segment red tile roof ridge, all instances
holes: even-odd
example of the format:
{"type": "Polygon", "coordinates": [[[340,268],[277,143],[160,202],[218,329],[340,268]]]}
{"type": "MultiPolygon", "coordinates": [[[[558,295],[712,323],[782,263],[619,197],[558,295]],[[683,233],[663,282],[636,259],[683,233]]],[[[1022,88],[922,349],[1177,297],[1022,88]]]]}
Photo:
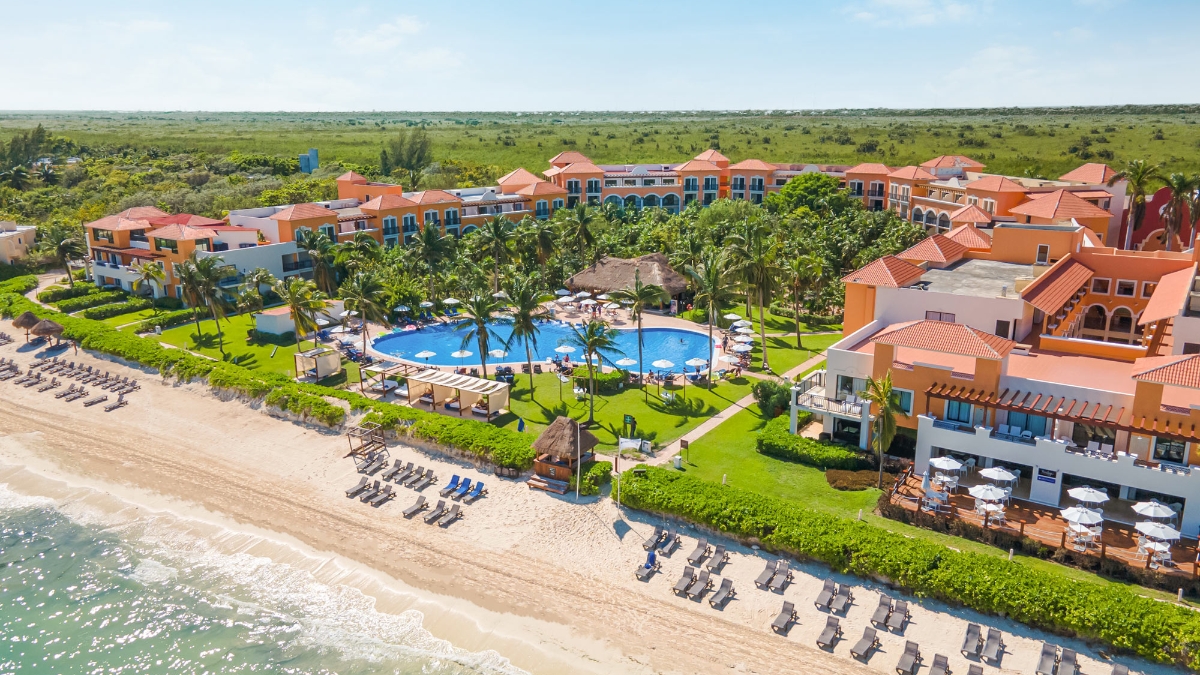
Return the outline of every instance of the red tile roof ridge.
{"type": "Polygon", "coordinates": [[[603,174],[603,170],[589,161],[577,162],[568,165],[561,170],[562,175],[583,174],[603,174]]]}
{"type": "Polygon", "coordinates": [[[335,182],[343,182],[348,181],[354,183],[364,183],[368,182],[365,177],[353,171],[347,171],[347,172],[339,176],[335,180],[335,182]]]}
{"type": "Polygon", "coordinates": [[[756,159],[746,159],[730,166],[729,169],[772,171],[777,170],[776,166],[762,160],[756,159]]]}
{"type": "Polygon", "coordinates": [[[430,204],[450,202],[461,202],[462,200],[454,195],[441,190],[433,189],[431,190],[426,190],[414,193],[409,198],[416,204],[430,204]]]}
{"type": "Polygon", "coordinates": [[[981,230],[972,224],[966,224],[958,227],[952,230],[945,236],[964,245],[971,249],[991,249],[991,238],[989,234],[981,230]]]}
{"type": "Polygon", "coordinates": [[[1012,208],[1008,211],[1012,214],[1051,219],[1090,218],[1111,217],[1110,213],[1066,190],[1060,189],[1052,192],[1037,196],[1012,208]]]}
{"type": "Polygon", "coordinates": [[[1178,355],[1163,357],[1152,357],[1139,359],[1133,363],[1132,376],[1134,380],[1194,389],[1200,389],[1200,355],[1178,355]]]}
{"type": "Polygon", "coordinates": [[[499,178],[496,184],[502,186],[511,183],[522,185],[543,181],[543,179],[522,167],[519,167],[499,178]]]}
{"type": "Polygon", "coordinates": [[[1048,314],[1055,313],[1081,288],[1094,276],[1094,271],[1068,253],[1048,270],[1039,276],[1019,293],[1020,297],[1038,309],[1048,314]]]}
{"type": "Polygon", "coordinates": [[[966,189],[990,192],[1027,192],[1027,188],[1004,176],[994,174],[990,174],[969,182],[965,186],[966,189]]]}
{"type": "Polygon", "coordinates": [[[715,149],[710,149],[700,153],[693,159],[712,162],[715,164],[718,161],[724,161],[728,162],[730,159],[715,149]]]}
{"type": "Polygon", "coordinates": [[[884,164],[878,163],[861,163],[846,170],[845,174],[877,174],[886,175],[891,174],[893,170],[884,164]]]}
{"type": "Polygon", "coordinates": [[[1079,182],[1098,185],[1106,183],[1112,176],[1118,173],[1107,165],[1103,163],[1086,163],[1073,170],[1060,176],[1059,180],[1079,182]]]}
{"type": "Polygon", "coordinates": [[[217,232],[210,228],[196,227],[184,225],[174,224],[163,228],[155,230],[151,236],[159,239],[176,240],[181,241],[214,238],[217,232]]]}
{"type": "Polygon", "coordinates": [[[872,342],[900,347],[994,360],[1002,359],[1009,354],[1016,345],[1014,341],[958,323],[929,320],[922,320],[898,326],[890,326],[874,336],[872,342]]]}
{"type": "Polygon", "coordinates": [[[842,282],[847,283],[857,283],[869,285],[897,288],[905,286],[919,279],[923,275],[925,270],[918,266],[895,256],[889,255],[878,259],[859,269],[843,277],[842,282]]]}
{"type": "Polygon", "coordinates": [[[268,218],[279,221],[291,221],[318,218],[336,218],[337,213],[317,203],[301,203],[287,206],[268,218]]]}
{"type": "Polygon", "coordinates": [[[1145,308],[1138,319],[1138,326],[1177,316],[1186,306],[1197,270],[1197,266],[1194,262],[1191,266],[1162,276],[1156,286],[1145,308]]]}
{"type": "Polygon", "coordinates": [[[902,180],[935,180],[936,176],[926,171],[920,167],[910,165],[898,169],[888,174],[888,178],[894,178],[902,180]]]}
{"type": "Polygon", "coordinates": [[[992,220],[992,215],[973,204],[969,204],[952,213],[950,217],[952,223],[958,222],[963,223],[990,223],[992,220]]]}
{"type": "Polygon", "coordinates": [[[552,183],[544,181],[539,181],[522,187],[515,191],[515,194],[526,196],[549,194],[567,194],[566,189],[552,183]]]}
{"type": "Polygon", "coordinates": [[[966,245],[939,233],[930,236],[915,245],[895,255],[900,259],[909,261],[917,260],[940,263],[946,263],[953,262],[961,258],[969,249],[966,245]]]}
{"type": "Polygon", "coordinates": [[[393,194],[382,194],[360,205],[360,210],[380,211],[380,210],[400,208],[415,206],[415,202],[402,196],[393,194]]]}
{"type": "Polygon", "coordinates": [[[963,155],[942,155],[922,163],[920,166],[926,168],[954,168],[958,167],[971,168],[985,168],[984,164],[963,155]]]}
{"type": "Polygon", "coordinates": [[[674,167],[673,171],[720,171],[720,168],[715,164],[711,162],[703,160],[693,159],[674,167]]]}

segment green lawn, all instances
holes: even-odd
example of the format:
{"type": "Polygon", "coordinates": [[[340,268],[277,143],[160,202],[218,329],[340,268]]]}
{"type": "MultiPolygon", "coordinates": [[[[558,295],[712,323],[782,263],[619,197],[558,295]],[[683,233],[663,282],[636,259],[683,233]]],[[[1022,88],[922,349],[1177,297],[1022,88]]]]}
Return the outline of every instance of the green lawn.
{"type": "MultiPolygon", "coordinates": [[[[805,349],[797,349],[795,343],[795,337],[780,338],[776,337],[767,337],[766,342],[768,349],[769,365],[774,373],[781,374],[822,352],[842,338],[841,334],[803,336],[802,343],[805,349]]],[[[756,339],[751,356],[752,371],[761,373],[761,341],[756,339]]]]}
{"type": "Polygon", "coordinates": [[[155,309],[146,309],[121,314],[106,318],[100,321],[110,327],[117,328],[124,325],[139,322],[153,317],[155,314],[155,309]]]}
{"type": "MultiPolygon", "coordinates": [[[[712,390],[694,386],[672,386],[664,388],[677,394],[676,403],[668,404],[658,397],[658,387],[650,387],[647,403],[641,388],[631,388],[612,396],[597,395],[595,409],[596,425],[590,429],[601,441],[601,450],[614,448],[621,433],[624,414],[632,414],[637,422],[637,435],[661,446],[674,440],[733,403],[749,394],[753,382],[746,378],[721,382],[712,390]]],[[[534,376],[535,396],[530,398],[528,375],[517,375],[511,394],[510,412],[496,421],[501,426],[516,429],[518,416],[525,420],[527,433],[535,435],[560,414],[583,420],[588,416],[588,404],[586,399],[576,401],[570,383],[562,384],[562,400],[556,375],[544,373],[534,376]]]]}
{"type": "MultiPolygon", "coordinates": [[[[794,320],[790,318],[779,316],[764,310],[764,320],[768,333],[794,333],[796,329],[794,320]]],[[[841,331],[841,323],[827,324],[808,324],[802,321],[800,325],[800,332],[818,332],[841,331]]],[[[732,313],[744,318],[748,317],[743,304],[720,311],[720,317],[732,313]]],[[[697,321],[698,312],[693,311],[680,313],[680,317],[706,326],[706,321],[697,321]]],[[[759,332],[759,325],[757,308],[755,306],[750,313],[749,319],[753,322],[752,329],[759,332]]],[[[718,323],[723,326],[730,322],[721,318],[718,323]]]]}

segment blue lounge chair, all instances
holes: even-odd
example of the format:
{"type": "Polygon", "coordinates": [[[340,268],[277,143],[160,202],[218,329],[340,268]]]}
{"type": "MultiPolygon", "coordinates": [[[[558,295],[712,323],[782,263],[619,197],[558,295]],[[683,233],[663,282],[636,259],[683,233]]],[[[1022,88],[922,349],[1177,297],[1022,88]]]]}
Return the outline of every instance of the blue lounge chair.
{"type": "Polygon", "coordinates": [[[487,492],[482,481],[475,482],[475,485],[471,492],[464,497],[465,501],[472,502],[480,497],[487,492]]]}
{"type": "Polygon", "coordinates": [[[471,480],[464,478],[460,484],[459,488],[454,494],[452,498],[456,500],[460,499],[468,493],[471,487],[471,480]]]}
{"type": "Polygon", "coordinates": [[[453,475],[451,482],[439,492],[440,496],[444,497],[457,490],[459,485],[460,479],[458,475],[453,475]]]}

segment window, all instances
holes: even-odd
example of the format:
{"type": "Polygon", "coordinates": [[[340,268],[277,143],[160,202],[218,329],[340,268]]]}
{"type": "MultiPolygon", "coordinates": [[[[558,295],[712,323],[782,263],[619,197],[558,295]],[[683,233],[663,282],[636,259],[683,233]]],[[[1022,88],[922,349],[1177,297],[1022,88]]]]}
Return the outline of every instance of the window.
{"type": "Polygon", "coordinates": [[[977,196],[971,195],[967,197],[967,205],[978,205],[979,200],[977,196]]]}
{"type": "Polygon", "coordinates": [[[852,197],[859,197],[863,196],[863,182],[859,180],[850,180],[847,186],[852,197]]]}
{"type": "Polygon", "coordinates": [[[686,177],[684,180],[684,192],[697,192],[699,189],[699,179],[696,177],[686,177]]]}
{"type": "Polygon", "coordinates": [[[587,190],[588,194],[597,194],[601,192],[601,181],[598,179],[588,179],[587,184],[587,190]]]}
{"type": "Polygon", "coordinates": [[[435,210],[431,210],[424,213],[424,222],[427,224],[439,224],[439,213],[435,210]]]}
{"type": "Polygon", "coordinates": [[[1136,287],[1136,281],[1118,280],[1116,287],[1116,296],[1132,297],[1135,295],[1136,287]]]}
{"type": "Polygon", "coordinates": [[[733,176],[731,183],[731,190],[742,191],[746,189],[746,182],[744,176],[733,176]]]}
{"type": "Polygon", "coordinates": [[[663,178],[662,181],[662,185],[675,185],[676,183],[676,179],[674,178],[663,178]]]}
{"type": "Polygon", "coordinates": [[[1194,343],[1184,342],[1182,353],[1186,355],[1195,354],[1200,354],[1200,343],[1194,343]]]}
{"type": "Polygon", "coordinates": [[[913,392],[911,391],[899,389],[893,389],[893,396],[900,409],[906,414],[912,415],[913,392]]]}
{"type": "Polygon", "coordinates": [[[983,199],[982,202],[982,209],[988,213],[993,214],[995,213],[996,203],[993,199],[983,199]]]}
{"type": "Polygon", "coordinates": [[[564,200],[560,198],[558,199],[554,199],[551,206],[555,209],[563,208],[564,204],[564,200]]]}
{"type": "Polygon", "coordinates": [[[567,180],[566,187],[569,194],[581,194],[581,184],[579,180],[575,179],[567,180]]]}
{"type": "Polygon", "coordinates": [[[652,178],[646,178],[642,180],[642,186],[652,187],[656,185],[656,180],[652,178]]]}
{"type": "Polygon", "coordinates": [[[1153,459],[1157,461],[1181,464],[1185,463],[1186,459],[1186,443],[1177,440],[1158,437],[1155,440],[1155,444],[1153,452],[1153,459]]]}
{"type": "Polygon", "coordinates": [[[1148,298],[1152,296],[1157,286],[1157,282],[1143,282],[1142,287],[1142,298],[1148,298]]]}
{"type": "Polygon", "coordinates": [[[1005,338],[1010,338],[1011,322],[1008,320],[996,320],[996,329],[995,334],[1005,338]]]}
{"type": "Polygon", "coordinates": [[[954,313],[931,311],[927,311],[925,315],[926,320],[940,321],[954,323],[956,318],[954,313]]]}
{"type": "Polygon", "coordinates": [[[837,379],[837,391],[836,396],[838,400],[845,400],[851,396],[858,396],[866,387],[866,380],[862,378],[855,378],[844,375],[839,375],[837,379]]]}
{"type": "Polygon", "coordinates": [[[1034,437],[1046,435],[1047,418],[1041,416],[1028,414],[1021,412],[1009,412],[1008,417],[1008,425],[1018,427],[1022,431],[1029,431],[1034,437]]]}
{"type": "Polygon", "coordinates": [[[1111,281],[1110,279],[1098,278],[1093,278],[1091,288],[1091,293],[1098,295],[1108,295],[1111,281]]]}
{"type": "Polygon", "coordinates": [[[623,186],[630,186],[637,187],[637,179],[623,179],[623,186]]]}
{"type": "Polygon", "coordinates": [[[550,214],[549,209],[549,203],[545,200],[538,200],[535,205],[535,218],[542,219],[548,218],[550,214]]]}
{"type": "Polygon", "coordinates": [[[1049,245],[1043,244],[1039,244],[1037,250],[1036,263],[1040,265],[1049,264],[1049,245]]]}
{"type": "Polygon", "coordinates": [[[330,240],[335,242],[335,244],[337,240],[336,235],[336,228],[332,225],[327,224],[319,226],[319,230],[327,236],[328,236],[330,240]]]}
{"type": "Polygon", "coordinates": [[[750,182],[750,190],[754,192],[762,192],[764,189],[764,178],[760,177],[751,177],[750,182]]]}
{"type": "Polygon", "coordinates": [[[460,224],[460,218],[458,209],[454,208],[447,208],[445,211],[445,217],[446,225],[451,226],[456,226],[460,224]]]}
{"type": "Polygon", "coordinates": [[[947,420],[955,421],[964,424],[971,424],[972,412],[972,408],[971,404],[964,403],[957,401],[947,401],[946,406],[946,412],[945,416],[947,420]]]}
{"type": "Polygon", "coordinates": [[[382,222],[382,227],[384,236],[396,236],[399,232],[398,220],[393,216],[386,216],[382,222]]]}
{"type": "Polygon", "coordinates": [[[615,179],[605,179],[605,187],[617,187],[619,182],[615,179]]]}
{"type": "Polygon", "coordinates": [[[154,242],[156,250],[168,250],[174,253],[178,253],[178,242],[171,240],[155,238],[154,242]]]}
{"type": "Polygon", "coordinates": [[[1083,328],[1090,330],[1097,330],[1104,331],[1107,324],[1107,313],[1104,307],[1100,305],[1094,305],[1089,307],[1084,316],[1083,328]]]}

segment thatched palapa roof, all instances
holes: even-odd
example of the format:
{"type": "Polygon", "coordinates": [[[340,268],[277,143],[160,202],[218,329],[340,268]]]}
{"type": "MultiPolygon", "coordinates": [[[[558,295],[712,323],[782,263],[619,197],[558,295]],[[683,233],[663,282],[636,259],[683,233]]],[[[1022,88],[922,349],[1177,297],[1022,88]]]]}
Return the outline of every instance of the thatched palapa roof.
{"type": "Polygon", "coordinates": [[[599,443],[598,439],[588,431],[580,428],[577,421],[569,417],[559,416],[544,430],[531,446],[540,454],[548,454],[572,462],[580,455],[589,451],[599,443]],[[576,438],[578,438],[581,451],[576,451],[576,438]]]}
{"type": "Polygon", "coordinates": [[[48,319],[44,319],[32,327],[31,332],[37,336],[48,336],[61,334],[64,329],[61,325],[48,319]]]}
{"type": "Polygon", "coordinates": [[[671,297],[682,293],[687,287],[686,279],[670,267],[666,256],[661,253],[653,253],[632,259],[606,257],[581,271],[566,280],[566,286],[573,290],[594,290],[604,292],[620,291],[633,286],[636,272],[640,272],[641,281],[645,284],[662,286],[671,297]]]}
{"type": "Polygon", "coordinates": [[[13,319],[13,324],[15,328],[26,330],[33,328],[39,321],[38,317],[30,311],[26,311],[13,319]]]}

